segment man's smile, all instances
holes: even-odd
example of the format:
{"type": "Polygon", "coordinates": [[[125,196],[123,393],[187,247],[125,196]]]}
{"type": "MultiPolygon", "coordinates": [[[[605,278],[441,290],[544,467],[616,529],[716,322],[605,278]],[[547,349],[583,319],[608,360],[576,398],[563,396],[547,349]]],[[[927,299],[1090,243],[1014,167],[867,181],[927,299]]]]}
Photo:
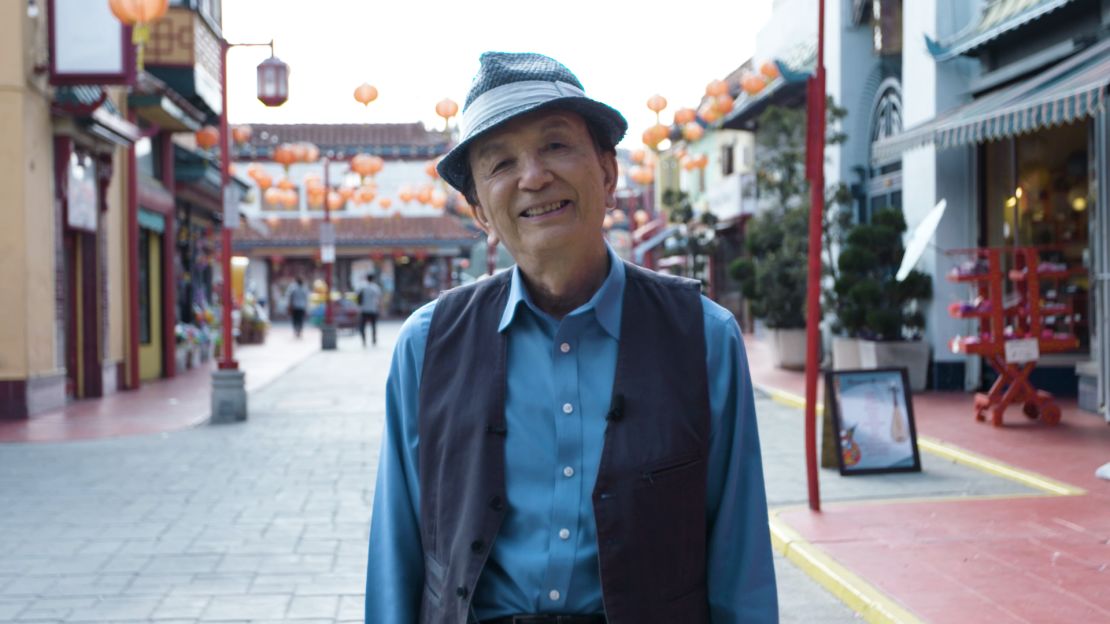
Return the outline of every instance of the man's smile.
{"type": "Polygon", "coordinates": [[[568,200],[561,200],[529,208],[523,211],[520,216],[526,218],[536,218],[548,215],[562,210],[572,203],[568,200]]]}

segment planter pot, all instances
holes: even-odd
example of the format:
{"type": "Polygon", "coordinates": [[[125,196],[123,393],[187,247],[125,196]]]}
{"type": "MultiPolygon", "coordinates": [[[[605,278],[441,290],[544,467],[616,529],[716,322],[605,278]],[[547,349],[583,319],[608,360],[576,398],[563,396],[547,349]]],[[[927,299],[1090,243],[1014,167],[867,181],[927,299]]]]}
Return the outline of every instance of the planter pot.
{"type": "Polygon", "coordinates": [[[785,369],[800,370],[805,369],[806,339],[806,329],[769,329],[771,341],[773,362],[776,367],[785,369]]]}
{"type": "Polygon", "coordinates": [[[860,356],[860,346],[861,340],[856,338],[837,336],[833,336],[831,341],[832,359],[832,367],[836,370],[843,370],[858,369],[862,367],[860,356]]]}
{"type": "Polygon", "coordinates": [[[188,358],[189,350],[188,346],[177,345],[175,348],[175,365],[177,371],[183,371],[188,369],[189,357],[188,358]]]}
{"type": "Polygon", "coordinates": [[[929,344],[924,341],[881,341],[860,340],[859,347],[861,368],[879,368],[906,367],[912,391],[919,392],[925,389],[927,380],[927,373],[929,358],[929,344]]]}

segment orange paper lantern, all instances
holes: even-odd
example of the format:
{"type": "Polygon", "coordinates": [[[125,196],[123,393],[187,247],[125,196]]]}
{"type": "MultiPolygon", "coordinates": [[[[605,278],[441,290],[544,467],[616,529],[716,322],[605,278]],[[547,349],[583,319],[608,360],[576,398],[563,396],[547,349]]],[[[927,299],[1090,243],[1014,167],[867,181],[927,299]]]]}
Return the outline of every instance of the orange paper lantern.
{"type": "Polygon", "coordinates": [[[354,92],[354,99],[366,106],[378,97],[378,90],[373,86],[367,83],[362,83],[354,92]]]}
{"type": "Polygon", "coordinates": [[[654,112],[658,113],[667,107],[667,101],[662,95],[657,94],[650,97],[649,98],[646,103],[647,107],[654,112]]]}
{"type": "Polygon", "coordinates": [[[274,148],[272,157],[274,161],[279,163],[288,170],[288,167],[297,160],[296,153],[291,144],[286,143],[278,145],[274,148]]]}
{"type": "Polygon", "coordinates": [[[705,95],[711,97],[715,97],[729,92],[728,84],[723,80],[715,79],[708,83],[705,91],[705,95]]]}
{"type": "Polygon", "coordinates": [[[231,133],[234,141],[239,144],[247,143],[250,139],[252,132],[250,125],[240,125],[232,128],[231,133]]]}
{"type": "Polygon", "coordinates": [[[109,7],[114,16],[122,22],[128,25],[133,25],[139,23],[148,23],[161,18],[168,11],[169,0],[109,0],[109,7]]]}
{"type": "Polygon", "coordinates": [[[716,96],[713,101],[713,106],[717,112],[721,114],[722,116],[731,113],[734,105],[734,99],[727,93],[716,96]]]}
{"type": "Polygon", "coordinates": [[[283,190],[292,190],[296,188],[296,186],[293,182],[288,179],[283,179],[278,182],[277,187],[283,190]]]}
{"type": "Polygon", "coordinates": [[[281,201],[284,206],[289,209],[295,208],[298,204],[299,198],[295,190],[285,190],[279,191],[282,193],[282,197],[281,201]]]}
{"type": "Polygon", "coordinates": [[[327,192],[326,199],[328,210],[339,210],[346,203],[343,197],[339,192],[333,191],[327,192]]]}
{"type": "Polygon", "coordinates": [[[445,120],[449,119],[457,114],[459,108],[457,103],[450,99],[445,98],[436,104],[435,108],[437,115],[444,118],[445,120]]]}
{"type": "Polygon", "coordinates": [[[679,125],[684,125],[694,121],[696,118],[696,111],[691,108],[681,108],[674,113],[674,122],[679,125]]]}
{"type": "Polygon", "coordinates": [[[748,74],[741,80],[741,86],[744,91],[750,95],[754,95],[761,91],[766,84],[765,80],[762,76],[754,74],[748,74]]]}
{"type": "Polygon", "coordinates": [[[682,134],[685,140],[691,142],[695,142],[701,139],[704,134],[704,130],[702,126],[695,122],[686,123],[682,128],[682,134]]]}
{"type": "Polygon", "coordinates": [[[282,198],[283,192],[281,189],[270,187],[272,188],[266,188],[263,194],[264,203],[275,207],[282,203],[282,198]]]}
{"type": "Polygon", "coordinates": [[[384,209],[389,209],[392,204],[392,200],[388,197],[384,197],[378,200],[379,206],[384,209]]]}
{"type": "Polygon", "coordinates": [[[669,128],[661,124],[657,124],[646,129],[642,136],[644,144],[654,149],[665,139],[669,136],[669,128]]]}
{"type": "Polygon", "coordinates": [[[219,142],[220,137],[219,132],[215,127],[209,125],[197,130],[195,134],[195,139],[198,146],[204,150],[209,150],[216,146],[219,142]]]}
{"type": "Polygon", "coordinates": [[[773,61],[769,60],[763,62],[760,67],[760,73],[769,81],[779,78],[780,74],[777,64],[773,61]]]}

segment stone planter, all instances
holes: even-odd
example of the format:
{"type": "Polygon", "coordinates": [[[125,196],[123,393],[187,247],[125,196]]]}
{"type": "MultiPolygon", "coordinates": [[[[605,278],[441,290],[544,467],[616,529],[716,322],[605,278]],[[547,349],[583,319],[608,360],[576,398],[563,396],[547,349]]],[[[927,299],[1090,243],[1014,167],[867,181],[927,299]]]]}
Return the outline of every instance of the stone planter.
{"type": "Polygon", "coordinates": [[[769,330],[773,362],[776,367],[794,370],[801,370],[805,368],[806,340],[806,329],[779,329],[773,328],[769,330]]]}
{"type": "Polygon", "coordinates": [[[923,340],[913,341],[880,341],[860,340],[859,345],[861,368],[881,368],[906,367],[912,391],[919,392],[925,389],[927,381],[927,373],[929,358],[929,344],[923,340]]]}
{"type": "Polygon", "coordinates": [[[861,368],[860,353],[860,344],[861,340],[857,338],[838,336],[833,336],[831,341],[832,359],[832,367],[836,370],[848,370],[861,368]]]}

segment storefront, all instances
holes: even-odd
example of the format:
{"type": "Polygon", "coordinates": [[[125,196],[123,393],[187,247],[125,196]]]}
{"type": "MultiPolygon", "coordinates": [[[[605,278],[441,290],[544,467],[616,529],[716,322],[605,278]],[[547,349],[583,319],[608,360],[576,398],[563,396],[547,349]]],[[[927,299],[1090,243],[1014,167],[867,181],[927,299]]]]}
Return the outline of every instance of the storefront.
{"type": "MultiPolygon", "coordinates": [[[[444,215],[436,217],[387,218],[346,217],[334,219],[336,234],[336,261],[333,268],[333,291],[353,294],[370,273],[376,276],[383,290],[383,307],[388,315],[403,317],[437,296],[440,291],[453,285],[453,263],[457,258],[470,258],[472,246],[479,242],[477,234],[465,226],[458,217],[444,215]]],[[[299,277],[310,290],[324,281],[324,266],[319,257],[319,221],[296,218],[269,219],[255,227],[244,225],[235,233],[234,252],[249,258],[251,265],[262,264],[265,270],[247,270],[247,276],[263,276],[269,281],[265,285],[254,283],[256,294],[268,297],[270,318],[277,320],[288,319],[287,296],[290,285],[299,277]]]]}
{"type": "MultiPolygon", "coordinates": [[[[1071,273],[1069,278],[1042,284],[1046,300],[1070,305],[1072,313],[1048,318],[1045,330],[1076,335],[1080,347],[1072,352],[1041,355],[1033,375],[1035,385],[1058,394],[1079,395],[1080,405],[1093,411],[1105,405],[1108,368],[1104,349],[1098,348],[1100,328],[1110,321],[1110,311],[1093,286],[1108,264],[1098,236],[1091,235],[1107,221],[1105,182],[1098,179],[1110,169],[1104,134],[1110,79],[1110,40],[1091,42],[1078,39],[1068,43],[1075,49],[1056,62],[1041,66],[1027,60],[1013,61],[1011,67],[993,67],[993,73],[979,79],[978,84],[1002,85],[980,91],[973,100],[899,134],[876,141],[872,147],[872,163],[891,162],[915,147],[932,144],[937,150],[938,163],[961,148],[971,147],[972,184],[967,197],[947,195],[949,210],[969,210],[966,221],[972,228],[970,246],[1012,248],[1031,246],[1042,248],[1041,259],[1071,273]]],[[[934,45],[933,54],[942,62],[948,53],[934,45]]],[[[984,370],[983,382],[991,381],[991,375],[984,370]]],[[[943,273],[934,278],[943,282],[943,273]]]]}

